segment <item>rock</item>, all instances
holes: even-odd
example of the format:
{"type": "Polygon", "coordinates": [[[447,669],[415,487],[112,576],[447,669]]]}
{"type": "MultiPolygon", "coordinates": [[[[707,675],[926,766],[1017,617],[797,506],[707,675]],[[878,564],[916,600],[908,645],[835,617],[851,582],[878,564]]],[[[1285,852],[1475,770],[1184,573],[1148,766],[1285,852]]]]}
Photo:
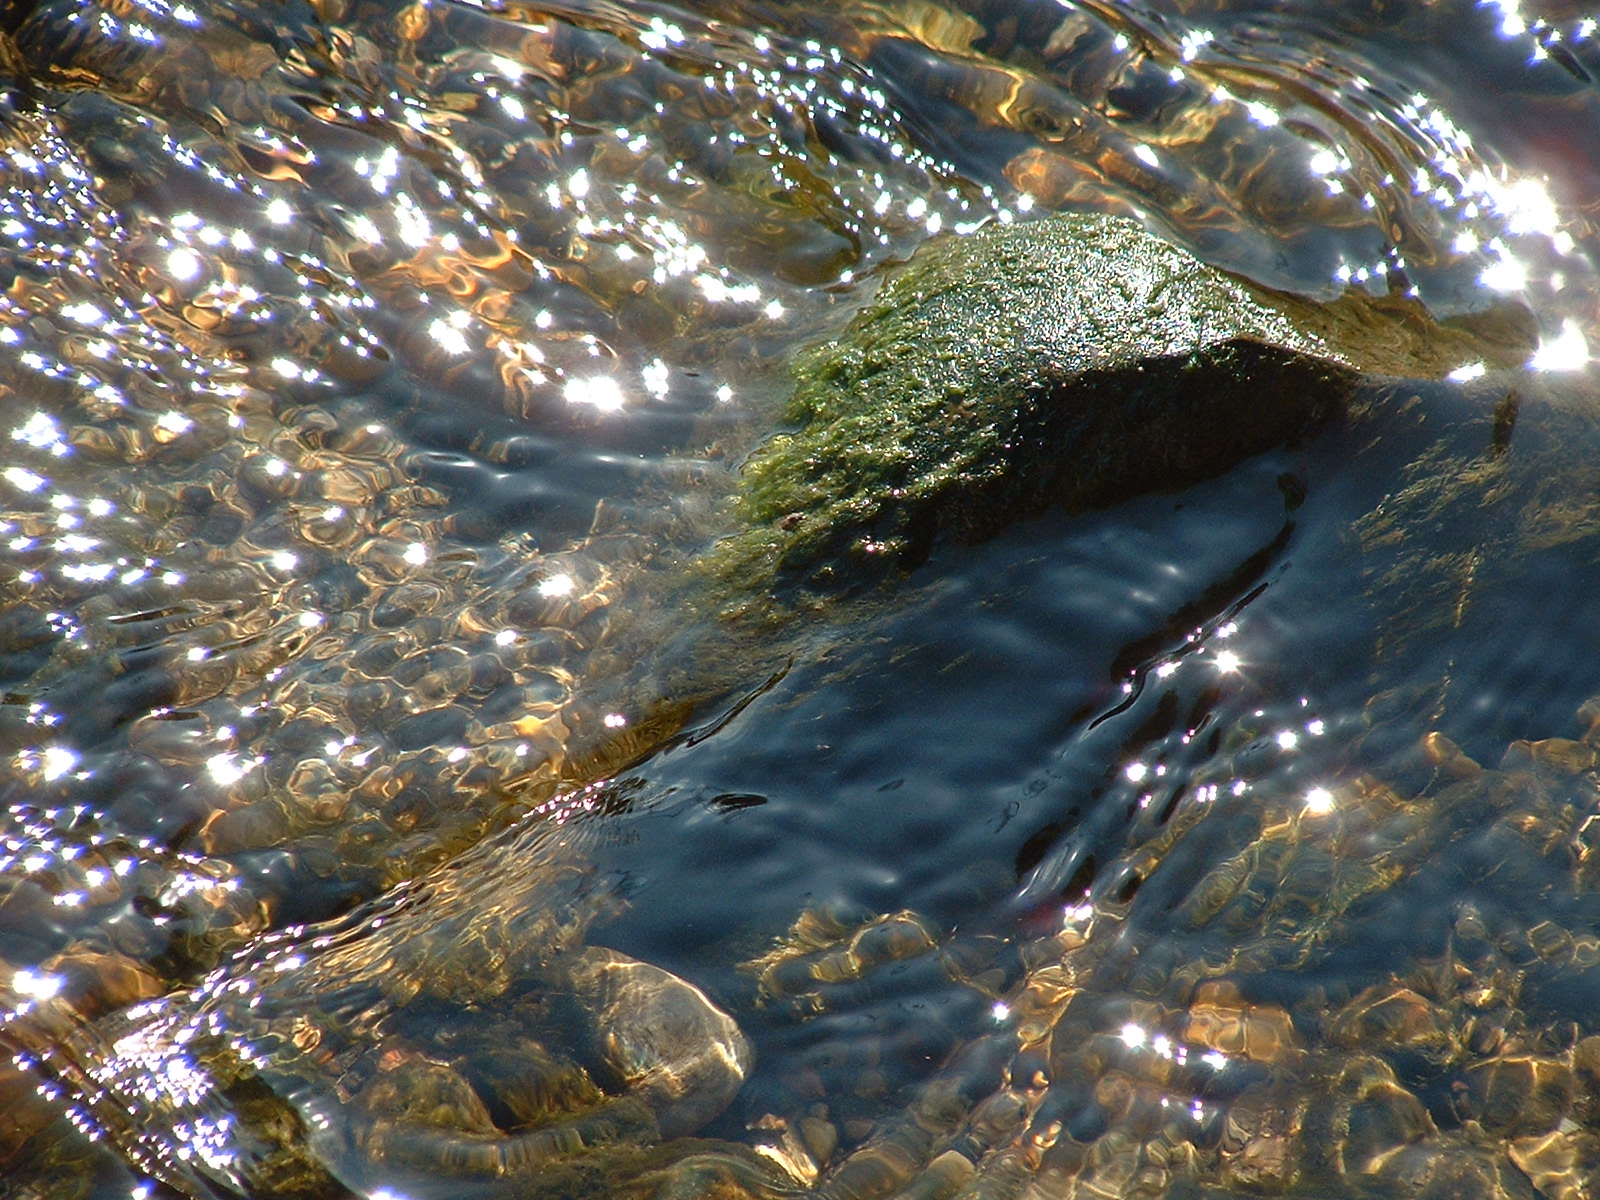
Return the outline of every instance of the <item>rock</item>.
{"type": "Polygon", "coordinates": [[[793,366],[798,384],[785,416],[799,428],[770,440],[745,466],[738,503],[749,530],[724,542],[710,560],[719,576],[797,599],[796,593],[843,594],[919,563],[941,535],[972,543],[1056,504],[1083,510],[1197,482],[1299,436],[1347,408],[1366,373],[1435,377],[1466,361],[1521,362],[1533,343],[1531,321],[1522,309],[1480,316],[1457,328],[1438,325],[1414,301],[1374,299],[1357,291],[1328,306],[1277,293],[1204,264],[1124,217],[1068,214],[931,243],[894,276],[837,340],[802,354],[793,366]]]}
{"type": "Polygon", "coordinates": [[[653,1108],[663,1136],[674,1137],[693,1132],[723,1111],[732,1100],[753,1063],[752,1048],[733,1020],[713,1005],[701,990],[657,967],[602,948],[584,948],[566,967],[566,981],[593,1021],[595,1038],[629,1093],[641,1096],[653,1108]]]}

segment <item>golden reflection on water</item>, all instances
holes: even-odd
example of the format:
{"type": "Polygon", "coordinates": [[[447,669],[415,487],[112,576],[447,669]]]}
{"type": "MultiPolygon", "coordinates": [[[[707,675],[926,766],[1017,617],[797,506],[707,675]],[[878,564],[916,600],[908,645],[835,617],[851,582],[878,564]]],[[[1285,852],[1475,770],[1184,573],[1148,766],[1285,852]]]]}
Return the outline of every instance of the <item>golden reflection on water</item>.
{"type": "MultiPolygon", "coordinates": [[[[97,952],[193,973],[273,923],[278,887],[233,865],[243,855],[289,845],[302,879],[340,878],[369,893],[455,851],[512,814],[540,808],[561,778],[604,769],[582,759],[608,738],[648,745],[651,713],[608,702],[586,716],[574,688],[625,572],[607,545],[640,539],[625,517],[582,517],[575,537],[513,526],[487,537],[459,527],[447,494],[420,477],[406,420],[439,393],[483,418],[470,450],[482,464],[516,456],[517,425],[624,420],[629,410],[731,403],[742,390],[727,373],[753,341],[819,315],[808,288],[850,276],[974,207],[959,179],[929,188],[930,160],[898,137],[884,97],[849,71],[819,92],[817,46],[788,53],[764,34],[720,45],[661,20],[626,38],[560,21],[416,6],[396,10],[395,27],[280,54],[239,34],[233,15],[152,8],[138,23],[64,10],[73,52],[41,70],[98,90],[8,121],[3,234],[23,269],[2,303],[13,456],[4,473],[5,582],[23,648],[48,650],[16,693],[4,760],[14,798],[5,833],[8,929],[38,893],[63,932],[4,951],[62,965],[62,972],[12,964],[8,1020],[25,1020],[97,952]],[[890,154],[869,168],[831,161],[776,128],[803,128],[822,104],[839,137],[863,137],[890,154]],[[146,680],[149,694],[97,715],[93,691],[146,680]],[[129,763],[160,784],[116,803],[129,763]],[[300,93],[319,70],[338,85],[311,103],[300,93]],[[164,815],[162,795],[182,797],[183,816],[164,815]],[[798,253],[765,257],[788,236],[798,253]]],[[[152,1008],[112,1051],[122,1083],[161,1111],[204,1107],[208,1075],[173,1052],[172,1030],[152,1008]]],[[[168,1131],[183,1155],[226,1175],[231,1135],[227,1115],[178,1119],[168,1131]]],[[[86,1018],[128,996],[126,989],[76,985],[58,1000],[86,1018]]]]}
{"type": "MultiPolygon", "coordinates": [[[[138,5],[48,7],[31,33],[40,104],[8,109],[0,139],[0,242],[11,281],[0,300],[0,426],[10,435],[0,486],[0,639],[27,669],[8,681],[0,732],[0,874],[9,1024],[54,1001],[87,1017],[145,998],[115,1049],[119,1086],[155,1088],[148,1105],[204,1109],[209,1077],[180,1056],[158,992],[201,973],[268,928],[295,883],[327,887],[319,913],[421,873],[524,811],[569,819],[555,792],[647,751],[674,719],[645,687],[598,689],[589,668],[632,577],[655,557],[691,551],[718,530],[700,514],[653,516],[630,493],[643,475],[689,510],[715,490],[668,460],[728,441],[689,467],[722,472],[759,428],[785,346],[836,326],[862,280],[929,237],[1072,206],[1130,210],[1262,280],[1330,296],[1348,285],[1470,307],[1488,290],[1529,296],[1546,322],[1534,371],[1587,367],[1594,298],[1582,220],[1554,201],[1549,183],[1498,164],[1425,93],[1391,99],[1354,53],[1306,60],[1295,43],[1234,39],[1219,21],[1167,33],[1129,6],[1065,7],[1046,41],[1008,58],[975,51],[980,21],[927,6],[841,5],[784,29],[563,7],[324,3],[319,19],[148,0],[138,5]],[[499,483],[575,493],[577,515],[546,529],[539,504],[518,493],[509,518],[473,518],[475,492],[499,483]],[[75,988],[70,971],[96,955],[125,962],[120,981],[75,988]],[[602,483],[518,464],[552,459],[606,465],[602,483]],[[964,143],[923,125],[917,101],[939,101],[964,143]],[[294,865],[290,883],[254,868],[282,849],[294,865]],[[448,453],[468,460],[464,483],[435,469],[448,453]],[[642,422],[665,412],[682,420],[659,436],[642,422]]],[[[1223,1036],[1194,1016],[1190,1042],[1147,1022],[1121,1026],[1126,1051],[1224,1070],[1223,1036]]],[[[1592,19],[1565,30],[1501,3],[1503,36],[1529,38],[1533,59],[1594,35],[1592,19]]],[[[179,1146],[219,1173],[232,1169],[226,1115],[172,1125],[179,1146]]],[[[1299,832],[1344,811],[1345,788],[1323,780],[1300,791],[1299,832]]],[[[1233,643],[1196,657],[1200,669],[1247,680],[1252,659],[1233,643]]],[[[1249,781],[1224,775],[1197,784],[1196,805],[1244,800],[1249,781]]],[[[1270,734],[1285,757],[1322,733],[1315,718],[1270,734]]],[[[1126,765],[1130,786],[1163,781],[1164,763],[1126,765]]],[[[1068,907],[1064,924],[1087,941],[1091,910],[1068,907]]],[[[306,965],[292,954],[260,969],[289,974],[306,965]]]]}
{"type": "MultiPolygon", "coordinates": [[[[107,101],[85,119],[134,136],[146,171],[179,170],[194,179],[193,201],[173,212],[153,193],[119,209],[95,195],[95,173],[47,115],[13,123],[7,233],[37,268],[72,268],[6,297],[16,366],[59,384],[53,409],[19,413],[12,437],[33,454],[5,474],[22,506],[6,515],[16,581],[36,608],[91,611],[113,646],[122,627],[158,631],[179,671],[174,695],[129,726],[127,742],[174,774],[172,786],[215,795],[199,842],[214,854],[281,842],[304,824],[350,823],[343,796],[392,794],[419,758],[456,780],[465,755],[488,768],[496,790],[560,777],[570,673],[565,665],[518,666],[534,627],[581,646],[569,628],[610,602],[610,572],[597,562],[534,584],[535,605],[492,599],[547,571],[534,541],[515,534],[491,551],[453,537],[444,493],[411,481],[407,441],[384,420],[341,430],[320,406],[362,387],[422,378],[451,389],[456,372],[491,360],[513,420],[543,412],[546,395],[601,418],[674,397],[683,369],[661,353],[620,375],[618,333],[636,324],[664,351],[703,324],[717,330],[783,320],[791,285],[758,282],[713,248],[693,205],[707,187],[692,159],[662,154],[695,125],[702,149],[764,171],[739,187],[792,194],[803,155],[772,140],[773,120],[799,122],[819,103],[813,57],[780,53],[766,36],[713,50],[659,19],[640,35],[646,52],[689,61],[689,127],[663,139],[664,99],[637,109],[628,125],[596,130],[572,114],[601,104],[607,77],[572,75],[560,59],[588,39],[618,64],[645,59],[619,41],[560,23],[415,6],[399,11],[393,67],[376,58],[376,43],[332,40],[328,65],[358,66],[338,97],[296,128],[272,107],[312,69],[303,57],[277,67],[223,24],[190,10],[153,12],[173,24],[121,48],[173,86],[174,109],[160,116],[107,101]],[[376,713],[393,707],[395,721],[459,705],[462,689],[533,688],[512,722],[476,724],[464,743],[393,754],[370,742],[376,713]],[[301,584],[330,552],[353,564],[371,610],[414,614],[373,628],[357,611],[325,612],[301,584]],[[311,789],[299,814],[262,793],[261,780],[282,757],[269,730],[309,718],[327,724],[323,757],[289,760],[268,788],[311,789]],[[461,36],[446,56],[424,70],[411,49],[440,21],[461,36]],[[115,583],[148,592],[103,609],[70,586],[115,583]],[[209,138],[191,123],[201,108],[222,118],[225,138],[209,138]],[[108,478],[102,464],[150,463],[145,479],[108,478]],[[401,139],[384,145],[360,132],[388,122],[401,139]],[[351,688],[365,696],[359,731],[347,713],[351,688]],[[389,670],[406,675],[406,698],[390,693],[389,670]],[[454,624],[449,651],[429,649],[454,624]],[[613,314],[584,329],[582,312],[613,314]]],[[[839,205],[837,224],[856,245],[870,226],[875,258],[910,230],[892,221],[885,172],[846,169],[827,193],[813,186],[807,200],[839,205]]],[[[846,75],[827,108],[893,148],[894,171],[922,174],[924,158],[891,135],[885,98],[846,75]]],[[[10,761],[33,783],[89,782],[94,771],[65,743],[20,746],[10,761]]],[[[958,186],[903,203],[920,232],[971,205],[958,186]]],[[[108,15],[77,49],[82,61],[123,41],[130,28],[108,15]]],[[[143,99],[131,62],[105,59],[104,93],[143,99]]],[[[742,239],[738,190],[715,233],[742,239]]],[[[52,722],[47,701],[29,699],[32,725],[52,722]]],[[[726,404],[736,389],[718,380],[713,397],[726,404]]],[[[834,259],[847,275],[862,259],[834,259]]]]}

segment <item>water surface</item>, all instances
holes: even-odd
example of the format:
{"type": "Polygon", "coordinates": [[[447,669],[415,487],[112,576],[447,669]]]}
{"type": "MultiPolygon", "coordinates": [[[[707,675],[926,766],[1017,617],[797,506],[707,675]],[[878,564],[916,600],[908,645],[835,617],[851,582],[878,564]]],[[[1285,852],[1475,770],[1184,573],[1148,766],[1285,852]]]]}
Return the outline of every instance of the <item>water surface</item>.
{"type": "MultiPolygon", "coordinates": [[[[422,1038],[398,993],[349,999],[385,972],[431,979],[466,913],[526,948],[575,934],[701,986],[755,1042],[755,1074],[703,1136],[749,1147],[814,1122],[775,1180],[800,1184],[878,1146],[939,1082],[1022,1097],[1020,1125],[969,1154],[981,1169],[1009,1154],[1058,1191],[1157,1140],[1194,1148],[1200,1166],[1146,1180],[1151,1195],[1186,1185],[1417,1189],[1498,1163],[1511,1187],[1586,1196],[1583,1089],[1554,1118],[1484,1116],[1483,1065],[1519,1057],[1573,1065],[1592,1034],[1591,763],[1580,756],[1480,808],[1440,802],[1467,755],[1491,767],[1518,740],[1579,739],[1595,684],[1594,210],[1600,157],[1594,24],[1560,5],[1174,4],[172,4],[40,5],[7,46],[0,225],[0,422],[10,432],[0,482],[1,983],[15,1061],[0,1090],[23,1116],[0,1144],[7,1194],[48,1196],[250,1191],[253,1147],[173,1030],[210,1025],[249,1041],[248,1000],[286,1018],[348,1007],[394,1048],[422,1038]],[[738,463],[777,426],[790,350],[838,332],[887,270],[926,240],[1065,209],[1116,211],[1257,282],[1327,300],[1349,287],[1414,298],[1441,320],[1526,303],[1541,329],[1529,367],[1428,384],[1375,380],[1363,415],[1186,491],[1024,522],[981,546],[948,546],[883,593],[755,635],[660,598],[722,532],[738,463]],[[1376,1125],[1434,1173],[1385,1151],[1270,1171],[1226,1139],[1266,1088],[1338,1095],[1328,1079],[1376,1057],[1427,1120],[1376,1125]],[[837,938],[901,912],[936,946],[823,985],[776,988],[753,967],[804,917],[837,938]],[[1349,1035],[1345,1007],[1369,988],[1403,989],[1437,1009],[1447,1052],[1349,1035]],[[1253,1006],[1293,1023],[1293,1062],[1205,1032],[1253,1006]],[[1083,1002],[1065,1016],[1040,999],[1051,957],[1078,964],[1083,1002]],[[151,1017],[173,995],[146,1057],[101,1043],[151,1017]],[[1220,917],[1198,915],[1214,872],[1243,861],[1220,917]],[[1198,1076],[1168,1068],[1179,1045],[1221,1057],[1198,1076]],[[1535,1141],[1581,1162],[1551,1183],[1535,1141]]],[[[351,1161],[315,1145],[345,1187],[456,1195],[450,1174],[351,1161]]],[[[281,1087],[304,1115],[333,1110],[327,1082],[281,1087]]]]}

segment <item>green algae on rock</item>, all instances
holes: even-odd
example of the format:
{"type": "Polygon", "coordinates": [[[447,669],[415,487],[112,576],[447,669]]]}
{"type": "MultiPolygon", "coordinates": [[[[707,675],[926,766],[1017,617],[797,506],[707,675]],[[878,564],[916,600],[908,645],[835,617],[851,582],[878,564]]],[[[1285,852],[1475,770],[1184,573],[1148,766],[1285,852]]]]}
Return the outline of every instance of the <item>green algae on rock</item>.
{"type": "Polygon", "coordinates": [[[711,559],[715,574],[791,598],[805,592],[838,595],[921,561],[939,534],[974,543],[1055,504],[1081,510],[1200,481],[1315,427],[1346,408],[1365,374],[1439,376],[1465,361],[1521,362],[1531,348],[1531,326],[1520,309],[1456,328],[1434,323],[1418,303],[1352,294],[1330,305],[1273,292],[1210,266],[1123,217],[1070,213],[1024,225],[1000,225],[930,244],[895,275],[838,340],[800,355],[792,367],[798,384],[785,416],[800,428],[772,439],[747,463],[737,502],[748,529],[723,543],[711,559]]]}

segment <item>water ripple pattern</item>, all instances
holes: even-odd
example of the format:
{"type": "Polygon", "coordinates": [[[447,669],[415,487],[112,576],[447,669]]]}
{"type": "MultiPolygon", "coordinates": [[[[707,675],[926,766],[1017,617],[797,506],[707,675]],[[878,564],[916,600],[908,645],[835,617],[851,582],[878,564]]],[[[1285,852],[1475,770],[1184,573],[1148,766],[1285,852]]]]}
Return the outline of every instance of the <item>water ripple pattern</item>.
{"type": "MultiPolygon", "coordinates": [[[[0,1102],[24,1114],[0,1141],[0,1172],[18,1164],[20,1195],[147,1194],[157,1185],[239,1188],[241,1079],[181,1049],[198,1036],[250,1061],[240,1011],[264,978],[276,999],[302,986],[375,1039],[414,998],[349,996],[386,970],[380,926],[428,876],[508,828],[525,839],[628,810],[633,793],[595,787],[661,749],[714,695],[765,696],[773,648],[725,647],[710,620],[634,603],[728,529],[727,497],[745,455],[776,427],[791,349],[837,333],[890,269],[927,241],[1068,209],[1127,213],[1220,266],[1319,299],[1351,289],[1418,299],[1438,316],[1466,319],[1505,297],[1529,304],[1541,329],[1529,376],[1583,379],[1595,339],[1596,27],[1555,3],[1541,16],[1507,0],[1410,5],[1380,28],[1367,6],[1016,0],[701,4],[436,0],[57,0],[32,7],[0,45],[0,1034],[19,1060],[0,1071],[0,1102]],[[319,924],[400,887],[340,934],[372,952],[337,958],[319,924]],[[156,1078],[166,1143],[149,1143],[126,1104],[156,1078]],[[118,1147],[95,1157],[69,1130],[118,1147]]],[[[1117,944],[1156,902],[1133,903],[1131,850],[1119,880],[1080,878],[1085,844],[1048,836],[1021,875],[1084,892],[1036,952],[1082,962],[1082,979],[1120,980],[1117,944]]],[[[1245,778],[1184,741],[1171,766],[1158,755],[1114,755],[1118,810],[1226,807],[1245,778]]],[[[1086,712],[1130,712],[1188,659],[1248,676],[1233,609],[1193,614],[1192,637],[1115,669],[1086,712]]],[[[1298,854],[1319,821],[1349,805],[1386,830],[1404,824],[1388,792],[1305,774],[1293,812],[1232,838],[1298,854]]],[[[1195,1054],[1270,1059],[1233,1043],[1280,1012],[1217,991],[1185,1010],[1195,1054]]],[[[508,946],[578,953],[533,880],[502,912],[508,946]]],[[[1298,691],[1239,736],[1265,754],[1321,742],[1328,729],[1298,691]]],[[[992,996],[1001,1025],[1025,1007],[1059,1020],[1065,985],[1030,959],[992,996]]],[[[1178,1017],[1128,1007],[1117,1055],[1173,1058],[1178,1017]]],[[[262,1021],[271,1039],[325,1068],[308,1033],[262,1021]]],[[[1250,862],[1213,890],[1260,888],[1276,868],[1250,862]]],[[[1400,591],[1426,557],[1376,561],[1400,591]]],[[[932,945],[909,917],[887,940],[932,945]]],[[[304,1111],[342,1092],[317,1075],[304,1111]]],[[[1107,602],[1143,612],[1151,586],[1107,602]]],[[[1381,514],[1355,534],[1383,545],[1381,514]]],[[[566,957],[563,979],[602,967],[566,957]]]]}

